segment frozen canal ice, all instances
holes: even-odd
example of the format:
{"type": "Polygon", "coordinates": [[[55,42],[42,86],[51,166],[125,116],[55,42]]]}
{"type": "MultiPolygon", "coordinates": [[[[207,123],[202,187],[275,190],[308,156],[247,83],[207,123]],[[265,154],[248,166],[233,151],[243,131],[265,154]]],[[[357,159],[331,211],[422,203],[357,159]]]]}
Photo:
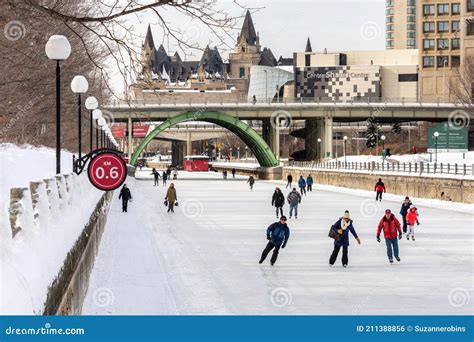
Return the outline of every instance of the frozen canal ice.
{"type": "Polygon", "coordinates": [[[266,242],[266,228],[276,220],[271,198],[274,188],[279,185],[287,196],[283,182],[257,181],[254,191],[250,191],[245,177],[225,180],[217,173],[180,173],[180,179],[175,181],[179,205],[173,214],[168,214],[163,204],[165,187],[154,187],[148,171],[127,182],[134,198],[127,213],[121,213],[121,202],[116,191],[91,278],[90,285],[82,314],[102,315],[147,314],[159,315],[192,314],[342,314],[346,315],[369,314],[473,314],[473,215],[426,207],[414,203],[419,209],[421,225],[415,228],[416,241],[400,240],[401,262],[389,265],[382,233],[382,243],[376,241],[376,226],[385,209],[389,208],[399,217],[400,201],[384,200],[381,205],[375,203],[374,196],[355,190],[350,194],[316,188],[303,199],[298,220],[288,220],[291,236],[286,248],[281,251],[275,266],[270,266],[270,255],[262,266],[257,263],[266,242]],[[328,261],[334,242],[327,236],[329,228],[343,213],[346,208],[350,211],[354,226],[362,241],[361,246],[350,236],[349,267],[343,268],[339,256],[334,267],[329,267],[328,261]]]}

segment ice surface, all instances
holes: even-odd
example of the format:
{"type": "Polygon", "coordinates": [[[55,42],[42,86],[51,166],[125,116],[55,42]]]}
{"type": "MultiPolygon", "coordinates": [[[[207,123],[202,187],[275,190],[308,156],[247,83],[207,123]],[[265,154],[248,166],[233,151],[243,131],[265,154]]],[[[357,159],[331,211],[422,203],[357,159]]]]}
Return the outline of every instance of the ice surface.
{"type": "Polygon", "coordinates": [[[224,181],[219,173],[194,173],[180,172],[180,179],[175,181],[179,202],[174,214],[168,214],[163,204],[165,187],[154,187],[148,171],[144,171],[136,180],[127,180],[134,198],[127,213],[122,213],[120,201],[115,195],[91,279],[82,314],[204,314],[473,314],[473,216],[466,205],[459,205],[460,211],[433,208],[427,200],[413,201],[419,209],[421,225],[415,228],[416,241],[400,240],[401,262],[390,265],[387,259],[384,240],[380,244],[375,240],[376,227],[384,209],[389,208],[398,215],[401,197],[388,195],[381,204],[375,202],[372,192],[316,186],[315,190],[303,198],[298,220],[290,220],[291,237],[286,248],[282,250],[275,266],[270,266],[268,257],[262,266],[257,263],[266,242],[265,233],[267,226],[276,220],[274,210],[270,205],[273,189],[277,186],[284,188],[284,183],[257,181],[254,191],[250,191],[244,176],[224,181]],[[340,256],[332,268],[327,263],[334,244],[327,236],[329,228],[343,213],[346,208],[351,212],[355,228],[363,243],[359,246],[351,236],[348,269],[341,266],[340,256]]]}

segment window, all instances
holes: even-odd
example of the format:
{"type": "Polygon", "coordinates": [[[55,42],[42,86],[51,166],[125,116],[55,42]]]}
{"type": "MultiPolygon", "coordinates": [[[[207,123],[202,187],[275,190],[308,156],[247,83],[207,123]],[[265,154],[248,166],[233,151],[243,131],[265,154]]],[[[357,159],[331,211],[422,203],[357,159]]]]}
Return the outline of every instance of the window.
{"type": "Polygon", "coordinates": [[[305,66],[307,67],[311,66],[311,56],[310,54],[306,54],[305,57],[305,66]]]}
{"type": "Polygon", "coordinates": [[[387,48],[392,48],[394,45],[394,41],[392,40],[387,40],[385,45],[386,45],[387,48]]]}
{"type": "Polygon", "coordinates": [[[245,68],[241,67],[239,70],[239,76],[240,78],[244,78],[245,76],[245,68]]]}
{"type": "Polygon", "coordinates": [[[416,24],[414,23],[408,23],[407,25],[407,29],[410,30],[415,30],[416,28],[416,24]]]}
{"type": "Polygon", "coordinates": [[[408,7],[407,10],[407,14],[411,15],[416,14],[416,8],[414,7],[408,7]]]}
{"type": "Polygon", "coordinates": [[[449,13],[449,5],[447,4],[438,4],[438,15],[450,14],[449,13]]]}
{"type": "Polygon", "coordinates": [[[438,24],[438,32],[449,32],[449,22],[447,21],[439,21],[438,24]]]}
{"type": "Polygon", "coordinates": [[[423,5],[423,14],[426,15],[434,15],[435,13],[435,5],[431,4],[429,5],[423,5]]]}
{"type": "Polygon", "coordinates": [[[393,15],[394,11],[394,9],[392,6],[391,8],[387,8],[386,11],[386,15],[393,15]]]}
{"type": "Polygon", "coordinates": [[[386,26],[386,31],[392,31],[394,30],[394,26],[393,24],[389,24],[387,25],[386,26]]]}
{"type": "Polygon", "coordinates": [[[414,31],[408,31],[407,34],[407,38],[416,38],[416,32],[414,31]]]}
{"type": "Polygon", "coordinates": [[[447,39],[438,39],[438,49],[440,50],[444,50],[449,48],[449,40],[447,39]]]}
{"type": "Polygon", "coordinates": [[[461,60],[460,56],[452,56],[451,59],[451,66],[454,67],[459,67],[460,65],[461,60]]]}
{"type": "Polygon", "coordinates": [[[467,20],[467,35],[474,35],[474,20],[467,20]]]}
{"type": "Polygon", "coordinates": [[[415,22],[416,20],[416,16],[414,15],[408,15],[407,17],[407,21],[410,22],[415,22]]]}
{"type": "Polygon", "coordinates": [[[393,7],[394,5],[394,0],[387,0],[386,3],[386,7],[393,7]]]}
{"type": "Polygon", "coordinates": [[[467,0],[467,10],[471,12],[474,11],[474,0],[467,0]]]}
{"type": "Polygon", "coordinates": [[[387,32],[386,35],[386,39],[393,39],[394,37],[394,33],[392,32],[387,32]]]}
{"type": "Polygon", "coordinates": [[[416,0],[407,0],[407,6],[416,6],[416,0]]]}
{"type": "Polygon", "coordinates": [[[414,73],[416,74],[399,74],[398,77],[398,81],[401,82],[414,82],[418,81],[418,74],[414,73]]]}
{"type": "Polygon", "coordinates": [[[424,56],[423,59],[423,67],[434,67],[434,56],[424,56]]]}
{"type": "Polygon", "coordinates": [[[387,17],[386,18],[386,23],[393,23],[394,21],[394,20],[393,16],[389,16],[387,17]]]}
{"type": "Polygon", "coordinates": [[[449,66],[449,57],[447,56],[438,56],[437,59],[437,66],[440,67],[445,67],[449,66]]]}
{"type": "Polygon", "coordinates": [[[460,49],[460,39],[458,38],[453,38],[451,41],[451,48],[454,50],[460,49]]]}
{"type": "Polygon", "coordinates": [[[423,32],[435,32],[435,22],[424,22],[423,25],[423,32]]]}
{"type": "Polygon", "coordinates": [[[416,39],[412,38],[408,38],[410,39],[407,39],[407,47],[410,48],[415,48],[416,46],[416,39]]]}
{"type": "Polygon", "coordinates": [[[460,30],[460,21],[453,21],[451,22],[452,32],[459,32],[460,30]]]}
{"type": "Polygon", "coordinates": [[[426,50],[430,50],[434,49],[435,44],[435,40],[433,39],[423,39],[423,49],[426,50]]]}
{"type": "Polygon", "coordinates": [[[453,4],[452,5],[452,14],[459,14],[460,12],[460,5],[459,3],[455,3],[453,4]]]}

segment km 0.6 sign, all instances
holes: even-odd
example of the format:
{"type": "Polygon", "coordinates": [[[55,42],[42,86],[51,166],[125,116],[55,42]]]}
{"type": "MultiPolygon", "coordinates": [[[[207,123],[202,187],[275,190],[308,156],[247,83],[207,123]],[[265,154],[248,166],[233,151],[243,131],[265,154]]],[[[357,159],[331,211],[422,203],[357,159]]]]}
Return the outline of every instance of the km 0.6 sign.
{"type": "Polygon", "coordinates": [[[100,153],[91,159],[88,169],[88,176],[91,183],[97,188],[104,191],[111,191],[116,189],[122,185],[126,178],[127,174],[127,168],[124,160],[118,154],[106,152],[108,153],[100,153]]]}

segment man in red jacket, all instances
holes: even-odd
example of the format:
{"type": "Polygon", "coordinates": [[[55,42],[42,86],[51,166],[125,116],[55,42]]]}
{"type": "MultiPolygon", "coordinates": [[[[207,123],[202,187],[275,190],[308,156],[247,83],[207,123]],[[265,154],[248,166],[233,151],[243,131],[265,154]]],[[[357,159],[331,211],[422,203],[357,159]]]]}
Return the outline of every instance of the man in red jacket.
{"type": "Polygon", "coordinates": [[[381,179],[380,177],[378,180],[378,181],[375,186],[376,196],[376,201],[379,200],[381,201],[382,199],[382,194],[387,191],[386,190],[384,184],[381,179]]]}
{"type": "Polygon", "coordinates": [[[389,259],[390,263],[393,263],[393,253],[395,256],[396,260],[400,262],[398,244],[398,240],[402,238],[402,233],[400,223],[390,209],[385,210],[385,214],[379,223],[377,231],[377,240],[380,244],[380,234],[383,228],[387,249],[387,255],[389,259]],[[398,239],[397,238],[397,231],[398,233],[398,239]],[[393,246],[393,252],[391,251],[393,246]]]}

